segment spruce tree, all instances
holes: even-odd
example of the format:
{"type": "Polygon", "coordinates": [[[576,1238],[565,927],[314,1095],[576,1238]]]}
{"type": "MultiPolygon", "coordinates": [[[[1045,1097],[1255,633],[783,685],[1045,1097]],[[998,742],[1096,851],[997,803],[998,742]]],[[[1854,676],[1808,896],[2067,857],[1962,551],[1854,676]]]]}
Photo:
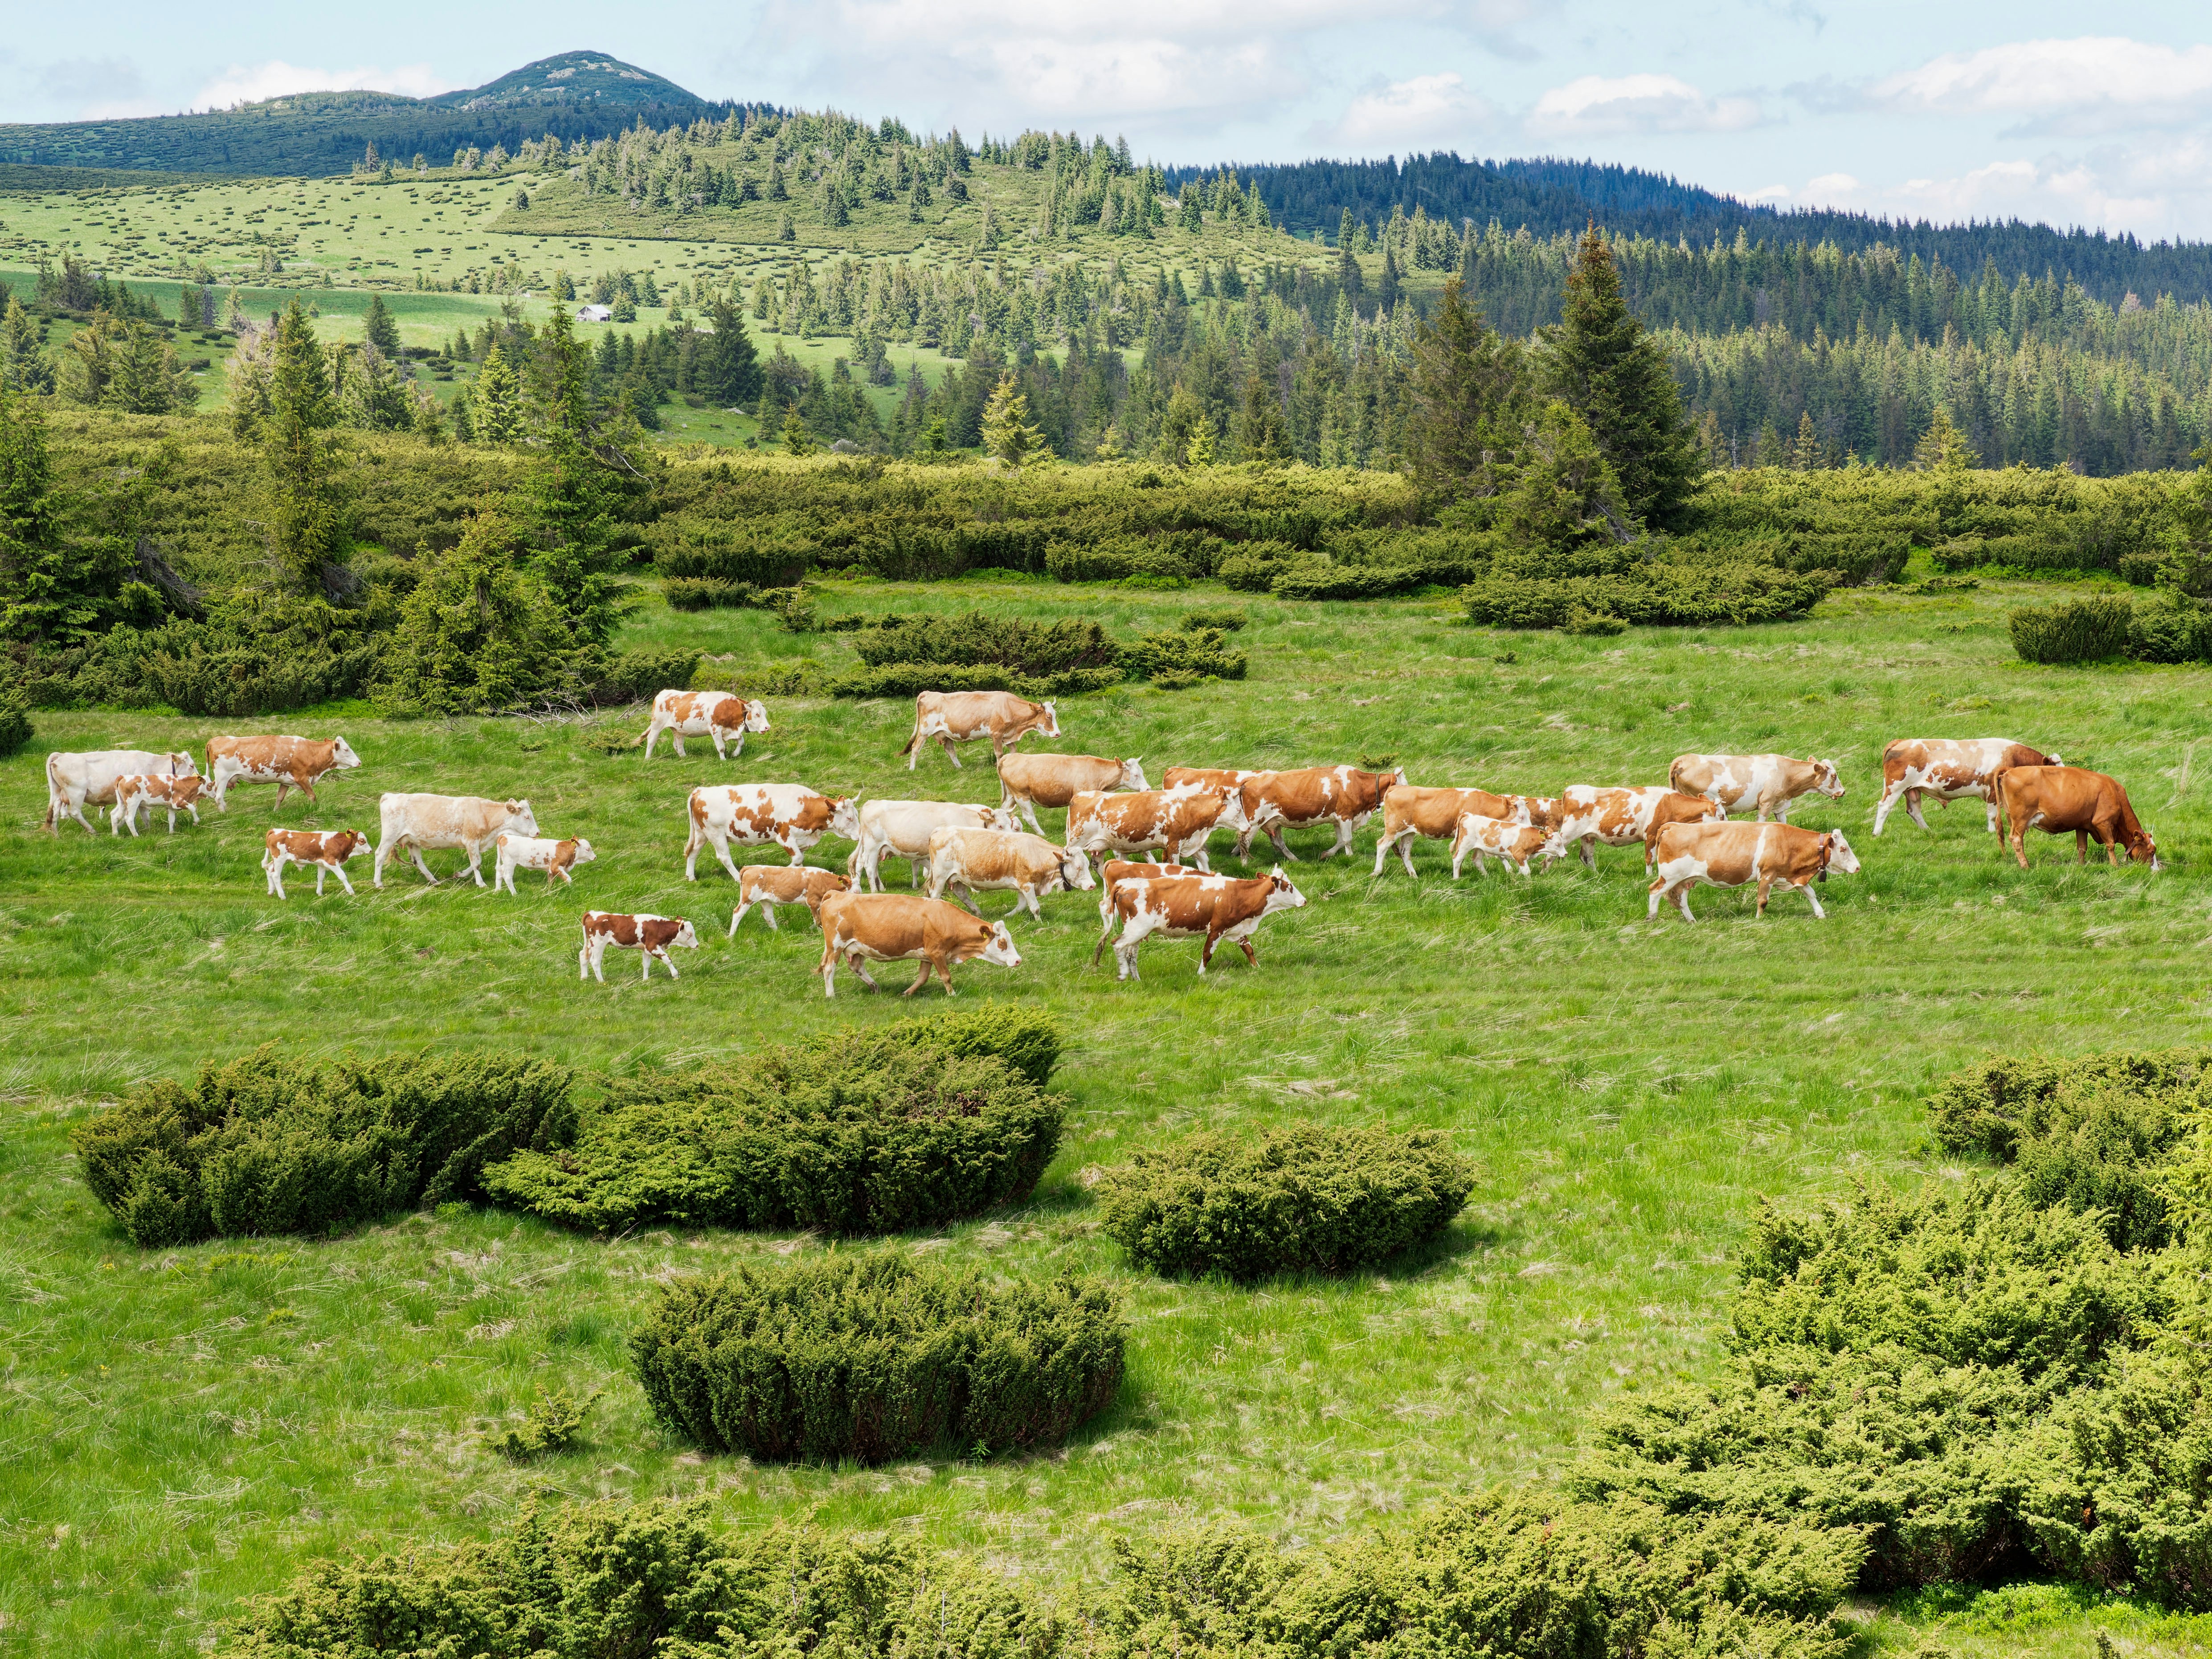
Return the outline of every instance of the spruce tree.
{"type": "Polygon", "coordinates": [[[1786,451],[1778,431],[1771,420],[1763,423],[1755,452],[1754,464],[1760,468],[1781,468],[1786,464],[1786,451]]]}
{"type": "Polygon", "coordinates": [[[1242,460],[1269,464],[1283,459],[1288,445],[1281,407],[1274,386],[1256,369],[1247,375],[1237,436],[1242,460]]]}
{"type": "Polygon", "coordinates": [[[575,337],[571,313],[557,307],[538,331],[528,367],[529,413],[540,445],[540,461],[513,501],[532,548],[531,567],[582,645],[603,647],[631,607],[618,576],[629,554],[615,544],[615,525],[653,486],[653,465],[634,416],[618,402],[612,419],[603,422],[592,397],[592,368],[589,349],[575,337]]]}
{"type": "Polygon", "coordinates": [[[707,312],[714,331],[700,343],[693,369],[693,385],[718,404],[726,409],[757,399],[762,388],[763,371],[741,313],[726,298],[719,296],[709,301],[707,312]]]}
{"type": "Polygon", "coordinates": [[[52,370],[40,349],[37,327],[19,299],[11,295],[7,301],[3,315],[0,315],[0,390],[16,392],[49,392],[53,389],[52,370]]]}
{"type": "Polygon", "coordinates": [[[1914,449],[1913,465],[1918,471],[1951,471],[1969,469],[1978,465],[1980,458],[1953,421],[1947,407],[1937,405],[1929,426],[1914,449]]]}
{"type": "Polygon", "coordinates": [[[1543,331],[1547,388],[1582,415],[1618,478],[1631,513],[1661,528],[1674,529],[1703,469],[1667,356],[1626,304],[1610,248],[1593,225],[1582,239],[1567,285],[1562,323],[1543,331]]]}
{"type": "Polygon", "coordinates": [[[781,430],[781,440],[787,453],[794,457],[803,458],[812,453],[815,447],[811,429],[795,403],[788,406],[781,430]]]}
{"type": "Polygon", "coordinates": [[[275,332],[268,388],[269,410],[262,423],[262,447],[270,473],[271,540],[277,557],[293,586],[310,592],[322,586],[325,565],[338,563],[342,538],[338,458],[331,431],[340,420],[330,366],[300,301],[295,297],[279,320],[275,332]]]}
{"type": "Polygon", "coordinates": [[[524,434],[520,383],[500,344],[495,340],[485,355],[471,393],[472,429],[477,441],[496,445],[507,445],[520,441],[524,434]]]}
{"type": "Polygon", "coordinates": [[[1020,391],[1010,370],[1002,374],[984,406],[981,417],[981,441],[986,452],[1016,471],[1046,447],[1042,430],[1028,423],[1030,412],[1025,395],[1020,391]]]}
{"type": "Polygon", "coordinates": [[[1790,446],[1789,463],[1792,470],[1802,472],[1820,470],[1823,464],[1823,446],[1808,410],[1802,412],[1797,435],[1790,446]]]}
{"type": "Polygon", "coordinates": [[[1385,240],[1383,262],[1377,293],[1378,301],[1381,310],[1387,313],[1395,309],[1398,301],[1401,283],[1401,270],[1397,263],[1395,244],[1385,240]]]}
{"type": "Polygon", "coordinates": [[[398,359],[400,350],[399,335],[396,321],[384,302],[380,294],[373,292],[364,316],[365,337],[386,357],[398,359]]]}
{"type": "Polygon", "coordinates": [[[1497,459],[1517,446],[1519,422],[1526,398],[1522,349],[1491,329],[1480,311],[1468,301],[1460,277],[1449,277],[1435,312],[1421,324],[1413,344],[1408,444],[1416,475],[1427,487],[1452,491],[1483,477],[1497,459]]]}

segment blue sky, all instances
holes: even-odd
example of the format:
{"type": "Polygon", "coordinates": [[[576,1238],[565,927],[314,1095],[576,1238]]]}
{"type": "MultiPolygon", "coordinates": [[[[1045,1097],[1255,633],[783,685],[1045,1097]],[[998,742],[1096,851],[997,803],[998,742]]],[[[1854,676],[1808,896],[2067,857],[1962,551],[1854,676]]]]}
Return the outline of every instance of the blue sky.
{"type": "Polygon", "coordinates": [[[477,84],[533,58],[574,48],[610,52],[708,96],[760,99],[978,131],[1047,125],[1127,135],[1139,155],[1182,162],[1456,150],[1466,155],[1571,155],[1644,166],[1747,198],[1950,219],[2014,216],[2171,238],[2212,240],[2212,4],[2138,3],[2112,15],[2075,5],[1765,0],[1623,3],[1619,0],[668,0],[647,8],[541,0],[539,4],[473,9],[394,0],[368,10],[249,1],[214,9],[131,3],[95,14],[19,7],[0,48],[0,119],[46,120],[172,111],[333,85],[422,93],[477,84]]]}

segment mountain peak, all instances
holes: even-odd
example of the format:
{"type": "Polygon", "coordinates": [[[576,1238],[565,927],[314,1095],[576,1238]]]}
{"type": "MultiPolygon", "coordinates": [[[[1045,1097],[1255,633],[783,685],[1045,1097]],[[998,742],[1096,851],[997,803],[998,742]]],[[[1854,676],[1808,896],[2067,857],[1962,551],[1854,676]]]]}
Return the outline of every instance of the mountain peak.
{"type": "Polygon", "coordinates": [[[527,107],[641,105],[703,106],[706,101],[670,81],[603,52],[577,50],[536,60],[480,87],[447,93],[427,101],[438,106],[471,111],[485,111],[527,107]]]}

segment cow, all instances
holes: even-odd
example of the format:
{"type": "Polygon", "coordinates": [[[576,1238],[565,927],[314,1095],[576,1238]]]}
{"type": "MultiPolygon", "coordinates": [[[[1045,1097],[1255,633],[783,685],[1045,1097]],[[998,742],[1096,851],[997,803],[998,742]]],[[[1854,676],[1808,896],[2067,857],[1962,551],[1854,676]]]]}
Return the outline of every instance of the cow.
{"type": "Polygon", "coordinates": [[[902,752],[912,771],[928,739],[937,738],[957,769],[960,764],[952,744],[987,736],[991,739],[995,761],[1031,732],[1053,739],[1061,736],[1053,702],[1034,702],[1005,691],[921,692],[916,696],[915,730],[902,752]]]}
{"type": "Polygon", "coordinates": [[[887,853],[906,857],[910,862],[910,885],[920,890],[933,833],[942,828],[981,828],[1012,832],[1019,830],[1019,819],[1003,808],[952,802],[890,800],[867,801],[860,810],[860,834],[847,870],[857,886],[869,891],[881,891],[880,863],[887,853]]]}
{"type": "Polygon", "coordinates": [[[1549,830],[1563,828],[1568,810],[1563,798],[1507,794],[1500,797],[1511,810],[1505,821],[1549,830]]]}
{"type": "Polygon", "coordinates": [[[686,879],[696,879],[696,859],[702,846],[712,846],[720,864],[736,881],[740,876],[728,850],[732,842],[741,846],[771,844],[784,848],[793,867],[802,866],[806,851],[830,833],[855,841],[860,837],[858,811],[852,798],[828,796],[798,783],[698,787],[690,791],[686,805],[690,833],[684,849],[686,879]]]}
{"type": "Polygon", "coordinates": [[[1064,845],[1096,863],[1103,853],[1128,854],[1164,851],[1175,860],[1190,860],[1202,871],[1210,870],[1205,844],[1217,829],[1241,834],[1247,826],[1239,795],[1221,793],[1194,786],[1115,795],[1088,791],[1074,796],[1068,809],[1064,845]]]}
{"type": "Polygon", "coordinates": [[[643,735],[646,760],[650,760],[659,734],[669,732],[677,757],[685,758],[684,737],[707,735],[712,739],[719,760],[741,757],[747,732],[765,733],[771,729],[763,702],[719,691],[694,692],[665,689],[655,695],[647,730],[643,735]]]}
{"type": "Polygon", "coordinates": [[[815,912],[824,942],[819,968],[826,997],[834,997],[835,964],[842,957],[870,989],[880,988],[866,969],[865,960],[890,961],[917,960],[921,964],[915,979],[902,994],[910,997],[926,987],[933,970],[943,977],[946,995],[954,995],[951,970],[953,963],[975,959],[1010,968],[1020,965],[1022,959],[1004,922],[983,921],[950,903],[919,895],[872,895],[848,892],[825,895],[815,912]]]}
{"type": "Polygon", "coordinates": [[[1586,868],[1595,869],[1592,849],[1598,843],[1616,847],[1642,844],[1647,874],[1651,866],[1656,833],[1668,823],[1726,820],[1726,811],[1705,796],[1682,793],[1663,787],[1595,787],[1577,785],[1565,789],[1559,799],[1565,810],[1560,827],[1565,842],[1577,846],[1586,868]]]}
{"type": "Polygon", "coordinates": [[[136,820],[141,809],[160,806],[167,809],[168,833],[174,834],[176,813],[180,808],[189,812],[194,825],[198,825],[197,805],[206,781],[196,775],[179,776],[153,776],[132,774],[117,781],[114,805],[109,813],[112,836],[119,835],[121,827],[128,827],[135,838],[138,834],[136,820]]]}
{"type": "Polygon", "coordinates": [[[1087,859],[1033,835],[991,830],[942,827],[933,833],[927,846],[928,897],[940,899],[951,889],[955,902],[973,911],[975,890],[1013,890],[1018,904],[1041,921],[1040,896],[1064,890],[1089,890],[1095,884],[1087,859]]]}
{"type": "Polygon", "coordinates": [[[219,811],[227,813],[227,793],[234,783],[275,783],[278,789],[274,810],[281,810],[286,794],[295,787],[305,793],[312,805],[319,805],[313,786],[330,770],[358,768],[361,759],[342,736],[326,740],[313,740],[295,736],[262,735],[255,736],[217,736],[208,740],[206,752],[212,796],[219,811]]]}
{"type": "Polygon", "coordinates": [[[652,963],[657,959],[665,966],[672,980],[680,977],[668,952],[672,948],[699,948],[699,939],[690,921],[649,915],[585,911],[582,917],[583,944],[579,954],[580,980],[592,978],[604,984],[603,958],[608,946],[638,949],[641,953],[641,978],[649,981],[652,963]]]}
{"type": "Polygon", "coordinates": [[[2007,738],[1946,739],[1898,739],[1886,745],[1882,757],[1883,791],[1875,810],[1872,833],[1881,836],[1887,818],[1901,800],[1912,821],[1924,830],[1929,827],[1920,810],[1923,795],[1931,795],[1946,806],[1954,799],[1975,798],[1984,802],[1987,833],[1997,833],[1999,815],[1995,783],[1999,774],[2016,766],[2063,766],[2061,758],[2007,738]]]}
{"type": "Polygon", "coordinates": [[[2000,855],[2007,832],[2021,869],[2028,868],[2024,838],[2027,828],[2039,828],[2053,835],[2070,830],[2076,836],[2077,862],[2085,864],[2087,842],[2092,836],[2107,851],[2108,863],[2118,866],[2123,844],[2133,860],[2148,863],[2153,872],[2161,869],[2154,838],[2137,819],[2124,787],[2111,776],[2079,767],[2022,765],[1999,773],[1996,781],[2000,855]]]}
{"type": "Polygon", "coordinates": [[[803,866],[750,865],[740,868],[738,881],[739,902],[732,915],[727,937],[733,937],[744,914],[757,904],[762,909],[771,930],[779,928],[775,912],[779,904],[802,902],[814,912],[825,895],[849,890],[849,878],[836,872],[803,866]]]}
{"type": "Polygon", "coordinates": [[[515,891],[514,878],[516,869],[544,870],[549,890],[556,878],[565,884],[573,885],[573,866],[595,861],[595,852],[587,839],[544,839],[502,832],[495,838],[495,860],[494,891],[504,887],[512,896],[515,891]]]}
{"type": "Polygon", "coordinates": [[[1076,793],[1145,790],[1149,787],[1139,758],[1113,759],[1098,757],[1042,753],[1025,756],[1012,750],[997,760],[1004,810],[1019,811],[1034,833],[1043,833],[1036,816],[1036,808],[1060,809],[1067,806],[1076,793]]]}
{"type": "Polygon", "coordinates": [[[52,753],[47,756],[45,768],[50,801],[40,827],[58,835],[60,817],[74,817],[90,834],[97,833],[82,814],[85,805],[112,805],[118,782],[126,775],[178,776],[196,775],[196,766],[190,753],[124,750],[52,753]]]}
{"type": "Polygon", "coordinates": [[[1773,817],[1785,823],[1791,803],[1798,797],[1814,792],[1838,799],[1846,792],[1832,760],[1800,759],[1776,754],[1740,756],[1691,754],[1677,757],[1669,768],[1670,787],[1680,793],[1704,796],[1728,811],[1747,805],[1754,808],[1759,822],[1773,817]]]}
{"type": "Polygon", "coordinates": [[[1470,811],[1460,815],[1451,847],[1453,879],[1459,880],[1463,860],[1472,851],[1480,873],[1485,869],[1484,855],[1496,856],[1527,879],[1530,877],[1530,859],[1541,855],[1549,862],[1566,856],[1567,844],[1559,830],[1502,820],[1470,811]]]}
{"type": "Polygon", "coordinates": [[[438,880],[422,860],[424,849],[460,849],[466,854],[465,871],[480,888],[485,885],[481,872],[481,854],[502,833],[535,837],[538,830],[529,802],[424,793],[386,793],[380,797],[380,834],[374,857],[373,885],[380,890],[385,866],[396,852],[404,848],[424,878],[435,885],[438,880]]]}
{"type": "Polygon", "coordinates": [[[1662,899],[1674,901],[1686,921],[1696,922],[1688,905],[1688,890],[1700,884],[1730,888],[1756,882],[1758,888],[1757,915],[1764,917],[1771,886],[1778,882],[1804,892],[1816,918],[1826,917],[1813,884],[1832,873],[1856,873],[1861,868],[1841,831],[1820,832],[1777,823],[1723,821],[1672,823],[1662,829],[1656,838],[1656,876],[1650,884],[1647,920],[1656,919],[1662,899]]]}
{"type": "Polygon", "coordinates": [[[1258,770],[1188,767],[1171,767],[1164,773],[1161,787],[1168,789],[1194,787],[1226,794],[1236,793],[1244,782],[1263,775],[1258,770]]]}
{"type": "Polygon", "coordinates": [[[358,831],[318,832],[295,831],[271,828],[264,835],[264,856],[262,861],[269,894],[282,900],[286,896],[281,874],[287,862],[314,866],[317,871],[316,896],[322,896],[327,875],[336,873],[349,896],[356,894],[343,866],[349,859],[371,852],[369,838],[358,831]]]}
{"type": "Polygon", "coordinates": [[[1184,877],[1218,883],[1233,879],[1225,874],[1201,871],[1195,866],[1173,863],[1148,862],[1115,859],[1104,861],[1098,870],[1097,884],[1101,895],[1098,906],[1103,927],[1110,927],[1113,912],[1112,890],[1119,882],[1127,879],[1158,879],[1184,877]]]}
{"type": "Polygon", "coordinates": [[[1281,860],[1297,861],[1283,841],[1284,830],[1330,823],[1336,830],[1336,841],[1320,858],[1349,854],[1356,831],[1380,808],[1388,789],[1407,783],[1403,769],[1376,773],[1343,765],[1261,774],[1245,780],[1240,787],[1241,802],[1249,824],[1237,850],[1243,857],[1255,834],[1266,833],[1281,860]]]}
{"type": "MultiPolygon", "coordinates": [[[[1114,943],[1117,961],[1117,980],[1139,980],[1137,956],[1143,939],[1156,934],[1169,939],[1204,938],[1198,972],[1203,976],[1217,948],[1224,941],[1237,944],[1255,967],[1258,961],[1250,938],[1263,918],[1279,910],[1303,907],[1307,901],[1277,866],[1269,875],[1243,879],[1194,878],[1121,880],[1110,890],[1114,910],[1107,924],[1110,934],[1113,917],[1120,918],[1122,933],[1114,943]]],[[[1103,934],[1092,962],[1095,967],[1106,941],[1103,934]]]]}
{"type": "Polygon", "coordinates": [[[1384,828],[1376,847],[1374,876],[1382,876],[1388,855],[1395,849],[1409,877],[1415,874],[1410,846],[1415,836],[1446,840],[1455,836],[1460,815],[1468,811],[1509,822],[1526,822],[1525,807],[1519,804],[1521,798],[1507,798],[1478,789],[1418,787],[1401,784],[1386,790],[1383,799],[1384,828]]]}

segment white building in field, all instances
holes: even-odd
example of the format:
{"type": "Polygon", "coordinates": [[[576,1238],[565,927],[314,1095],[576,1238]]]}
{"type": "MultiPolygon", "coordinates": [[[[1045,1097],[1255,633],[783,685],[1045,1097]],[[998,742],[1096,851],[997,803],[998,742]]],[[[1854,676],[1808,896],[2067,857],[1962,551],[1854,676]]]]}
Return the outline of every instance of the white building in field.
{"type": "Polygon", "coordinates": [[[577,321],[586,323],[606,323],[611,321],[611,307],[604,305],[586,304],[578,307],[575,315],[577,321]]]}

